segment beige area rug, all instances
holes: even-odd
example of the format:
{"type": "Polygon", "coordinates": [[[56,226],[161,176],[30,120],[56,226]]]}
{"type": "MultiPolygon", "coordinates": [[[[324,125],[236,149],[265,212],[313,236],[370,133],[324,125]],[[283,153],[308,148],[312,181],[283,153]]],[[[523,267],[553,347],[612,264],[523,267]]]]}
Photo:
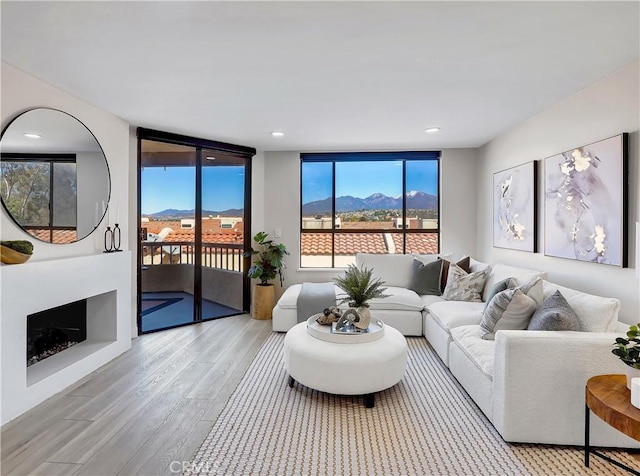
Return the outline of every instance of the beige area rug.
{"type": "MultiPolygon", "coordinates": [[[[397,386],[377,394],[375,408],[366,410],[361,397],[331,395],[309,389],[297,383],[293,389],[289,387],[281,359],[284,335],[274,333],[267,339],[189,466],[186,474],[263,475],[580,475],[617,475],[626,473],[592,455],[590,469],[584,468],[582,448],[513,444],[505,442],[443,364],[424,338],[409,338],[409,363],[405,377],[397,386]]],[[[637,461],[623,451],[609,451],[609,455],[629,465],[639,466],[637,461]]]]}

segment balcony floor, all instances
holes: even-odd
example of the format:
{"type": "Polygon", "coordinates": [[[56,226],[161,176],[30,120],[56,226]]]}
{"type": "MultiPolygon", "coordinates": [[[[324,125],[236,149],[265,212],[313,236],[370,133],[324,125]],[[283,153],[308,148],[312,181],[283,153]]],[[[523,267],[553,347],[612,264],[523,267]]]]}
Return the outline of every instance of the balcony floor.
{"type": "MultiPolygon", "coordinates": [[[[193,322],[193,295],[183,292],[145,292],[142,296],[142,332],[148,332],[193,322]]],[[[211,301],[205,299],[203,302],[203,320],[207,320],[230,316],[242,313],[242,311],[211,301]]]]}

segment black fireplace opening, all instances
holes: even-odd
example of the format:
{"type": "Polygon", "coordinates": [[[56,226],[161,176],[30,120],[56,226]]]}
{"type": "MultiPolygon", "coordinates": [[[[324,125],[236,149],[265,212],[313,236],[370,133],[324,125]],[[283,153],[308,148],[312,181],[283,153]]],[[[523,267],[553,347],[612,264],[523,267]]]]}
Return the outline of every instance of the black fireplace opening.
{"type": "Polygon", "coordinates": [[[87,299],[74,302],[36,313],[27,316],[27,367],[67,349],[85,340],[87,336],[87,299]]]}

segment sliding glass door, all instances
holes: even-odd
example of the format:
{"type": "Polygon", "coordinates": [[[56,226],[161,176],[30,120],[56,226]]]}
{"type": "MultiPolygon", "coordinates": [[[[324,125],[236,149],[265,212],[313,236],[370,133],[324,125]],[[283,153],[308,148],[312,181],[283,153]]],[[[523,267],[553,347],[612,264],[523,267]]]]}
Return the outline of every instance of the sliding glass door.
{"type": "Polygon", "coordinates": [[[214,147],[205,147],[196,138],[193,145],[186,145],[183,137],[142,129],[139,133],[140,172],[139,177],[140,216],[139,279],[139,331],[145,333],[211,319],[241,314],[248,311],[248,281],[246,277],[247,261],[243,256],[249,245],[245,232],[250,218],[249,199],[250,154],[214,147]],[[180,137],[182,143],[170,142],[176,137],[180,137]]]}

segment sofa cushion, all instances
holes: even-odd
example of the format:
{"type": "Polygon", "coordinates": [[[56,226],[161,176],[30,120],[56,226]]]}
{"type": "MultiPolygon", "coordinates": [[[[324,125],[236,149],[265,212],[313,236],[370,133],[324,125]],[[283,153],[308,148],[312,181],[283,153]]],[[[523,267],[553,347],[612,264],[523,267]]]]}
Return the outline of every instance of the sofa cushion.
{"type": "Polygon", "coordinates": [[[507,278],[511,277],[515,279],[517,285],[521,285],[532,281],[537,277],[544,279],[546,276],[546,272],[510,266],[499,263],[493,266],[484,289],[482,298],[486,303],[490,291],[494,284],[507,278]]]}
{"type": "MultiPolygon", "coordinates": [[[[452,262],[446,259],[442,259],[441,287],[441,290],[444,291],[448,277],[449,268],[452,262]]],[[[469,273],[471,272],[470,267],[470,257],[463,257],[455,263],[458,266],[464,270],[465,272],[469,273]]]]}
{"type": "Polygon", "coordinates": [[[544,281],[543,286],[545,299],[559,290],[578,317],[580,322],[580,330],[587,332],[612,332],[616,331],[620,301],[614,298],[608,298],[592,295],[544,281]]]}
{"type": "Polygon", "coordinates": [[[428,306],[429,306],[435,303],[441,302],[445,302],[441,296],[431,295],[421,295],[419,296],[424,305],[425,310],[428,306]]]}
{"type": "Polygon", "coordinates": [[[449,269],[449,274],[443,296],[445,300],[460,301],[481,301],[481,297],[483,288],[490,270],[488,268],[474,273],[466,273],[463,269],[456,265],[451,265],[449,269]]]}
{"type": "Polygon", "coordinates": [[[440,287],[441,281],[441,275],[443,267],[443,260],[438,260],[428,263],[424,263],[418,259],[414,259],[412,265],[412,275],[411,284],[409,288],[420,295],[441,295],[441,291],[440,287]]]}
{"type": "Polygon", "coordinates": [[[518,288],[505,290],[497,294],[490,302],[484,311],[480,326],[485,332],[481,337],[486,340],[495,340],[495,333],[499,330],[526,330],[530,320],[537,307],[535,300],[524,293],[518,288]]]}
{"type": "Polygon", "coordinates": [[[434,320],[444,329],[449,330],[455,327],[474,324],[478,325],[482,317],[483,303],[479,302],[451,301],[445,301],[441,299],[439,302],[435,302],[429,305],[427,310],[434,320]]]}
{"type": "Polygon", "coordinates": [[[470,258],[470,264],[469,269],[470,267],[470,272],[475,272],[480,271],[487,268],[490,268],[490,264],[486,263],[470,258]]]}
{"type": "Polygon", "coordinates": [[[387,286],[385,292],[383,293],[389,296],[385,298],[377,298],[369,300],[370,309],[375,310],[391,310],[422,311],[424,308],[424,303],[414,291],[401,287],[387,286]]]}
{"type": "Polygon", "coordinates": [[[556,292],[548,297],[534,313],[528,325],[528,330],[561,331],[580,331],[580,319],[559,291],[556,292]]]}
{"type": "Polygon", "coordinates": [[[485,375],[493,381],[494,367],[494,361],[495,341],[482,339],[482,335],[486,332],[478,325],[468,325],[455,328],[451,330],[451,335],[453,340],[458,343],[460,348],[481,371],[485,375]]]}
{"type": "Polygon", "coordinates": [[[413,253],[412,256],[416,259],[420,260],[424,263],[429,263],[435,261],[439,259],[450,259],[453,253],[449,252],[448,253],[428,254],[423,254],[413,253]]]}
{"type": "Polygon", "coordinates": [[[359,267],[365,267],[373,270],[373,277],[383,280],[386,286],[394,286],[398,287],[409,288],[411,283],[413,256],[409,254],[370,254],[358,253],[356,256],[356,265],[359,267]]]}

